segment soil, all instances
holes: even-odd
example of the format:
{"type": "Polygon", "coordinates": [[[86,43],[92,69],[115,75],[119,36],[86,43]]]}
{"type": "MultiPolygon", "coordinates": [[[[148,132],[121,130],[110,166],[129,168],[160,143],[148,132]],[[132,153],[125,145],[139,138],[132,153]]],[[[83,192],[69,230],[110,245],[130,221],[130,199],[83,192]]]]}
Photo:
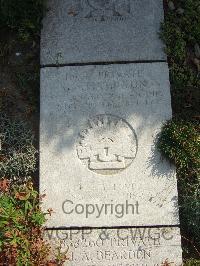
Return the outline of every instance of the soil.
{"type": "MultiPolygon", "coordinates": [[[[39,71],[40,67],[39,62],[39,38],[37,41],[26,43],[19,40],[14,32],[8,32],[5,30],[0,30],[0,111],[10,117],[17,117],[29,123],[35,135],[35,145],[38,149],[39,139],[39,71]]],[[[39,177],[37,172],[33,175],[35,186],[37,189],[39,177]]]]}

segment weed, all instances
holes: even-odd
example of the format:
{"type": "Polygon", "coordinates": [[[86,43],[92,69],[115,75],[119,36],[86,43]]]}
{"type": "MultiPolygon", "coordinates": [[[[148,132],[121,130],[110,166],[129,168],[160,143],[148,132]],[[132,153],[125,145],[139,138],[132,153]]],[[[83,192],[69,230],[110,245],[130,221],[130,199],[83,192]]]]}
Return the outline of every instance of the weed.
{"type": "Polygon", "coordinates": [[[200,167],[200,138],[199,140],[200,128],[199,123],[195,122],[182,121],[178,120],[174,120],[169,122],[164,126],[159,138],[158,145],[159,150],[168,158],[174,162],[178,167],[179,175],[182,176],[183,174],[188,176],[190,174],[192,178],[194,175],[198,176],[200,167]]]}
{"type": "Polygon", "coordinates": [[[51,258],[51,249],[48,243],[43,239],[44,231],[43,225],[49,212],[43,213],[41,209],[41,201],[44,196],[39,196],[38,192],[33,189],[32,183],[28,183],[18,186],[11,185],[8,179],[2,179],[0,182],[0,260],[2,265],[21,266],[19,265],[30,266],[39,265],[43,266],[50,265],[63,265],[66,256],[59,251],[59,254],[55,257],[51,258]]]}

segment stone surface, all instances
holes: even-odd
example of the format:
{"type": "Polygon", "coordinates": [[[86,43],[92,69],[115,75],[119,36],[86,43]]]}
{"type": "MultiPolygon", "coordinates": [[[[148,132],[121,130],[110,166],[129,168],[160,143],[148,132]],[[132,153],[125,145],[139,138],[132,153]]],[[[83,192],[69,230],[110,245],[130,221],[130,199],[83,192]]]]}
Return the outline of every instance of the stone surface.
{"type": "Polygon", "coordinates": [[[46,231],[46,237],[54,247],[54,248],[61,243],[63,251],[68,251],[67,254],[69,259],[65,264],[69,266],[146,266],[162,266],[167,260],[171,266],[182,266],[182,255],[180,233],[179,228],[128,228],[126,229],[102,229],[85,230],[59,231],[46,231]]]}
{"type": "Polygon", "coordinates": [[[155,147],[155,141],[162,125],[165,121],[171,118],[171,106],[168,71],[167,63],[149,63],[147,64],[119,64],[100,66],[71,66],[59,68],[44,68],[41,72],[41,116],[40,139],[40,192],[48,194],[43,205],[44,209],[53,208],[54,213],[47,223],[47,227],[91,226],[95,227],[112,226],[138,226],[161,225],[175,225],[179,223],[178,212],[176,178],[174,167],[164,160],[155,147]]]}
{"type": "Polygon", "coordinates": [[[160,28],[160,24],[163,19],[163,1],[159,0],[110,0],[106,1],[94,0],[48,0],[49,5],[47,14],[44,20],[41,43],[41,65],[54,64],[85,63],[92,62],[136,61],[139,60],[166,60],[163,50],[163,45],[159,38],[158,33],[160,28]]]}

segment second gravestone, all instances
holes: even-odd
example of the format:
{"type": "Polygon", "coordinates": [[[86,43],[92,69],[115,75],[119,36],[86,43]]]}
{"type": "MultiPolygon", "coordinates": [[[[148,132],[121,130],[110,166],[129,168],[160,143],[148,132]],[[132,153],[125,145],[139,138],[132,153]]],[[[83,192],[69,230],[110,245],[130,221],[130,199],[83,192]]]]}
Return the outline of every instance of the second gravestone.
{"type": "Polygon", "coordinates": [[[53,245],[62,239],[63,249],[68,250],[69,260],[66,265],[75,266],[159,266],[167,264],[181,266],[182,260],[178,208],[178,199],[175,168],[162,158],[156,147],[156,142],[162,126],[172,115],[168,67],[162,49],[162,44],[157,35],[163,15],[162,0],[100,0],[48,0],[48,12],[44,22],[41,45],[41,106],[40,137],[40,192],[48,194],[43,205],[44,209],[52,208],[54,212],[47,223],[46,237],[53,245]],[[86,63],[78,66],[73,63],[86,63]],[[93,63],[108,62],[99,65],[93,63]]]}

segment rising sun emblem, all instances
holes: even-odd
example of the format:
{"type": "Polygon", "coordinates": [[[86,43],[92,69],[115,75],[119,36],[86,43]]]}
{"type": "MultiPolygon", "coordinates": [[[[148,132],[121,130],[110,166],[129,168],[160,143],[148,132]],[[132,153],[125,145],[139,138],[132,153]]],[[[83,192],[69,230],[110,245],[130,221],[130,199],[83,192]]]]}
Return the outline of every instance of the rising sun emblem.
{"type": "Polygon", "coordinates": [[[102,174],[114,174],[127,168],[133,161],[136,155],[137,151],[137,140],[135,132],[129,124],[124,120],[116,116],[110,115],[97,115],[97,116],[89,120],[86,129],[81,132],[77,146],[77,153],[80,160],[91,170],[97,173],[102,174]]]}

